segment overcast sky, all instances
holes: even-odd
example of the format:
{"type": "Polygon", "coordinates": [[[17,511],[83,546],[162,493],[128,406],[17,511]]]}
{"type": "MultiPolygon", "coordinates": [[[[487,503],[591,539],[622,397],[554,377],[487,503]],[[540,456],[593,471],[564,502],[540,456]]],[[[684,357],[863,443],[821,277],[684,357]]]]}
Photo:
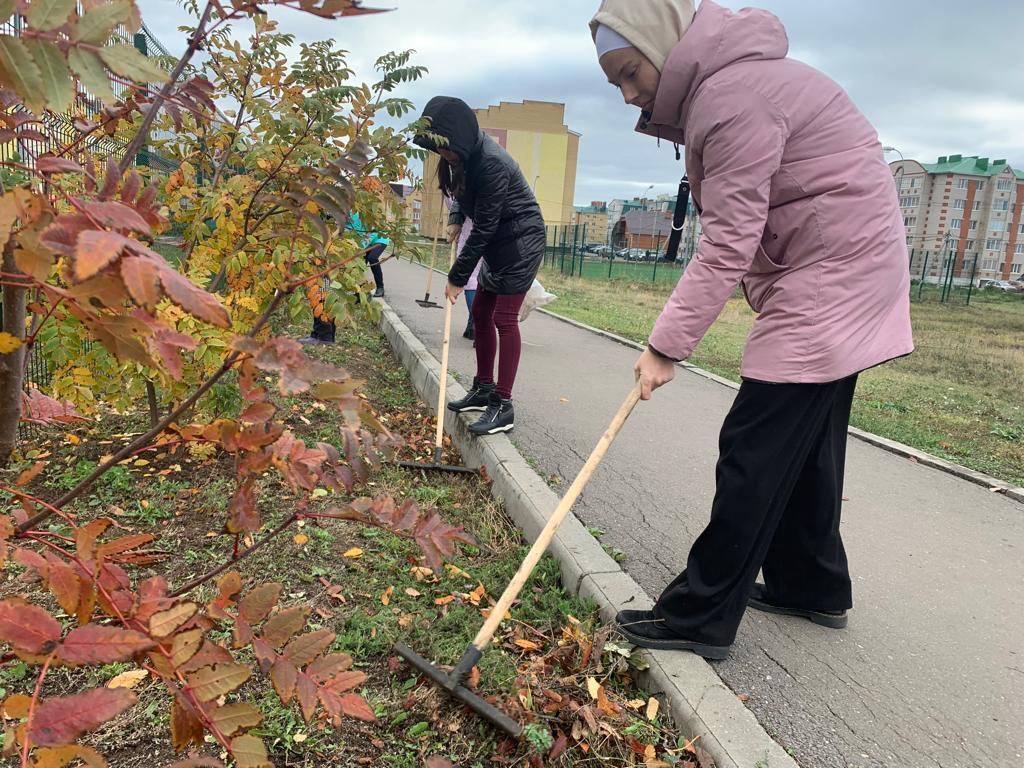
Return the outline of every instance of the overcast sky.
{"type": "MultiPolygon", "coordinates": [[[[633,133],[637,110],[624,104],[599,70],[587,27],[599,0],[367,0],[366,5],[396,8],[392,13],[329,22],[291,10],[274,9],[271,15],[300,42],[331,38],[352,54],[350,62],[363,79],[371,79],[373,59],[387,50],[417,49],[416,62],[430,68],[430,75],[402,92],[420,107],[434,94],[457,95],[475,107],[527,99],[565,102],[567,126],[582,134],[575,203],[642,195],[650,183],[658,193],[674,191],[683,170],[670,145],[633,133]]],[[[756,4],[777,14],[788,29],[791,56],[818,67],[842,84],[878,129],[882,142],[897,147],[907,157],[933,162],[938,155],[961,153],[1008,159],[1018,168],[1024,167],[1024,74],[1019,53],[1024,27],[1023,0],[805,0],[719,0],[733,9],[756,4]]],[[[149,29],[172,53],[184,49],[183,37],[176,27],[189,21],[178,0],[137,0],[149,29]]]]}

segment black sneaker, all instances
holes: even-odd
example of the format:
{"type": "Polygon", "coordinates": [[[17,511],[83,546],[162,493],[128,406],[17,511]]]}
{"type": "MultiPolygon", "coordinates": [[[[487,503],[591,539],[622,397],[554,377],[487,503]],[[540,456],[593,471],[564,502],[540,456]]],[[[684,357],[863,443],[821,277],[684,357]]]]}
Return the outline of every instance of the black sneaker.
{"type": "Polygon", "coordinates": [[[374,291],[373,296],[375,298],[385,298],[385,291],[383,287],[379,287],[374,291]]]}
{"type": "Polygon", "coordinates": [[[502,399],[495,391],[490,394],[490,400],[484,413],[477,422],[469,426],[469,431],[474,435],[489,435],[504,432],[510,432],[514,427],[514,408],[511,400],[502,399]]]}
{"type": "Polygon", "coordinates": [[[727,658],[731,646],[710,645],[687,639],[673,633],[662,619],[657,618],[652,610],[628,610],[619,612],[616,617],[617,629],[624,638],[635,646],[655,650],[687,650],[708,659],[719,660],[727,658]]]}
{"type": "Polygon", "coordinates": [[[473,324],[469,323],[463,333],[462,337],[469,340],[475,340],[475,333],[473,324]]]}
{"type": "Polygon", "coordinates": [[[748,601],[749,606],[758,610],[771,613],[807,618],[814,623],[828,628],[839,629],[846,627],[848,623],[847,611],[824,611],[782,606],[776,603],[770,602],[766,599],[766,589],[764,584],[756,583],[748,601]]]}
{"type": "Polygon", "coordinates": [[[456,413],[469,412],[480,412],[485,411],[495,390],[495,384],[481,384],[475,376],[472,387],[467,396],[459,400],[448,402],[447,406],[448,410],[456,413]]]}

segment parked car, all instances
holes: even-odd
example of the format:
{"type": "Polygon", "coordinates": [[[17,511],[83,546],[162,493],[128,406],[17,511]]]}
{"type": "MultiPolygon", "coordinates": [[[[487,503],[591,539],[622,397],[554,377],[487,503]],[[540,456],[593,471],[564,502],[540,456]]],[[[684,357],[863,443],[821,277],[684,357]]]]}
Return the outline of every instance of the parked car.
{"type": "Polygon", "coordinates": [[[1021,292],[1021,287],[1013,282],[1006,280],[990,280],[988,281],[982,281],[984,284],[980,286],[983,290],[996,290],[1004,292],[1021,292]]]}

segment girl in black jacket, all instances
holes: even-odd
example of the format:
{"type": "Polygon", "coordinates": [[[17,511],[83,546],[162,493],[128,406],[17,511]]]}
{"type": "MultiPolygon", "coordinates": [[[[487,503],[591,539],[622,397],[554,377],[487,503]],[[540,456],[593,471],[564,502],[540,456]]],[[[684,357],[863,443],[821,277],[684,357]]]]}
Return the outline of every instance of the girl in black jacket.
{"type": "MultiPolygon", "coordinates": [[[[477,374],[467,397],[447,404],[453,412],[484,411],[483,416],[469,428],[476,435],[510,431],[515,423],[511,395],[521,353],[518,313],[542,262],[547,238],[540,207],[515,160],[480,129],[474,111],[461,99],[437,96],[429,101],[422,117],[430,119],[429,134],[415,137],[418,145],[439,154],[439,184],[442,193],[455,201],[448,223],[460,228],[466,217],[473,219],[473,230],[447,278],[446,297],[454,304],[479,261],[483,260],[472,310],[476,336],[477,374]],[[494,363],[500,342],[498,380],[494,381],[494,363]],[[445,140],[437,143],[432,136],[440,136],[445,140]]],[[[449,236],[457,240],[460,230],[449,228],[449,236]]]]}

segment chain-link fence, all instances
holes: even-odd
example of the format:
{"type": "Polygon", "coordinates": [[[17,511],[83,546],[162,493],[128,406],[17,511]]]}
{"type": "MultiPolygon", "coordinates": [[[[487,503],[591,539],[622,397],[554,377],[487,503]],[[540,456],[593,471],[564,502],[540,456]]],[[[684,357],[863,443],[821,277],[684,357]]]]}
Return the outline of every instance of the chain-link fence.
{"type": "MultiPolygon", "coordinates": [[[[676,260],[670,263],[664,259],[668,237],[658,236],[616,240],[610,232],[601,243],[588,234],[585,225],[548,225],[544,266],[565,275],[590,280],[620,280],[638,283],[674,284],[685,270],[695,251],[695,238],[684,232],[676,260]]],[[[1005,265],[996,254],[971,253],[915,249],[910,252],[911,301],[969,305],[975,303],[1024,301],[1024,279],[1020,264],[1005,265]]]]}

